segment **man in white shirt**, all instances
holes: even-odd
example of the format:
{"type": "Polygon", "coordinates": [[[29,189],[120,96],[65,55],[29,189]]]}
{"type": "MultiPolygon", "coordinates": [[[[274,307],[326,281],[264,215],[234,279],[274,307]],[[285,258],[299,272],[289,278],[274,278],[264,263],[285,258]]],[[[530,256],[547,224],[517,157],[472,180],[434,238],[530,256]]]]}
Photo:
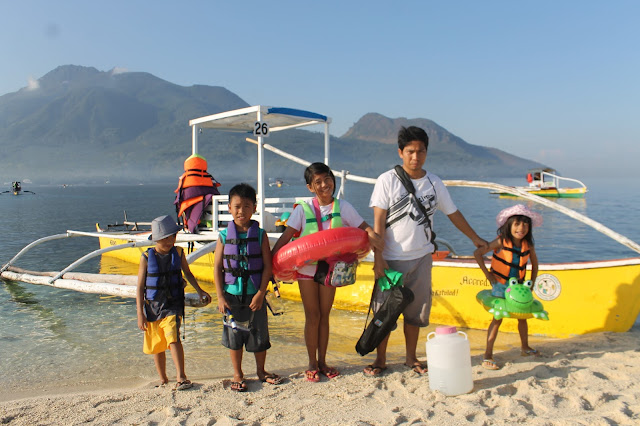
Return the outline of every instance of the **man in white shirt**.
{"type": "MultiPolygon", "coordinates": [[[[425,131],[417,126],[401,127],[398,136],[398,153],[402,161],[402,168],[411,180],[415,189],[415,195],[410,194],[394,169],[379,175],[371,197],[370,205],[374,210],[374,231],[385,240],[384,251],[375,250],[374,272],[376,279],[384,275],[384,270],[390,268],[403,273],[403,284],[414,292],[415,300],[403,311],[406,348],[405,364],[419,374],[426,373],[426,367],[417,360],[416,349],[420,328],[428,326],[431,306],[431,282],[432,254],[435,249],[434,241],[435,237],[432,226],[434,213],[437,208],[449,217],[452,223],[478,247],[487,245],[486,241],[480,238],[471,227],[453,202],[447,189],[439,177],[423,169],[427,155],[428,137],[425,131]],[[425,208],[420,207],[417,203],[421,203],[425,208]]],[[[364,369],[364,373],[373,376],[380,375],[386,368],[386,350],[389,336],[377,347],[377,356],[375,362],[364,369]]],[[[386,295],[375,285],[374,312],[379,309],[386,295]]]]}

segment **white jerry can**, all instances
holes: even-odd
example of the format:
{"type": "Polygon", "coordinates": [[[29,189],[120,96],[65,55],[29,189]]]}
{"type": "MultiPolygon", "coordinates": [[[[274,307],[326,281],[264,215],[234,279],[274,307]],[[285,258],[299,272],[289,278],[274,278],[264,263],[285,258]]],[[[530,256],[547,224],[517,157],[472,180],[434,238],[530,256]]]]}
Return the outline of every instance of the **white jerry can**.
{"type": "Polygon", "coordinates": [[[458,395],[468,393],[473,389],[470,349],[470,345],[466,334],[458,330],[453,326],[436,327],[436,331],[428,334],[426,346],[429,382],[431,390],[437,390],[448,396],[458,395]]]}

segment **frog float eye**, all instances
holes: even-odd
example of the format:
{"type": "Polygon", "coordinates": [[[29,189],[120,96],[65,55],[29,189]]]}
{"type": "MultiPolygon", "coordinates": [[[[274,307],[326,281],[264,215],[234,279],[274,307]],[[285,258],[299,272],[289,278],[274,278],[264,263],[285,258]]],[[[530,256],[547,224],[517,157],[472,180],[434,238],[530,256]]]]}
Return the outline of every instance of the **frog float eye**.
{"type": "Polygon", "coordinates": [[[518,284],[518,282],[517,278],[513,277],[511,277],[510,279],[509,277],[508,283],[507,283],[509,287],[513,286],[518,284]]]}
{"type": "Polygon", "coordinates": [[[523,285],[530,289],[533,287],[533,284],[531,280],[527,280],[523,282],[523,285]]]}

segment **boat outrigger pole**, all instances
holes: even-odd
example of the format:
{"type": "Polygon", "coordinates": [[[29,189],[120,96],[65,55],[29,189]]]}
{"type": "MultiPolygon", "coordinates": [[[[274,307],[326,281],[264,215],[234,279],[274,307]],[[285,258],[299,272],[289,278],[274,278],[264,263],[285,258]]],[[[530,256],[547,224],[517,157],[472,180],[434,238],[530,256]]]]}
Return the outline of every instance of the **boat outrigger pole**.
{"type": "Polygon", "coordinates": [[[18,259],[25,253],[35,246],[43,243],[48,241],[66,238],[76,236],[68,232],[64,234],[58,234],[50,236],[44,237],[34,241],[26,246],[21,250],[0,269],[0,273],[5,271],[18,259]]]}
{"type": "Polygon", "coordinates": [[[447,186],[471,187],[492,189],[521,197],[545,206],[560,212],[581,222],[591,227],[636,252],[640,253],[640,244],[637,243],[594,220],[577,212],[545,198],[537,195],[531,194],[524,190],[495,183],[474,181],[458,180],[444,180],[443,183],[447,186]]]}
{"type": "MultiPolygon", "coordinates": [[[[460,180],[443,180],[443,183],[448,186],[479,188],[494,190],[501,193],[507,193],[521,197],[545,206],[560,212],[581,222],[589,226],[636,252],[640,253],[640,244],[637,243],[594,220],[577,212],[545,198],[514,187],[488,182],[460,180]]],[[[346,180],[350,180],[364,183],[375,184],[376,179],[354,175],[344,170],[340,172],[333,171],[335,175],[341,178],[341,184],[337,195],[340,199],[344,194],[344,185],[346,180]]],[[[303,165],[308,166],[309,162],[292,155],[265,143],[264,148],[269,150],[285,158],[303,165]]],[[[247,142],[256,143],[256,141],[246,137],[247,142]]]]}

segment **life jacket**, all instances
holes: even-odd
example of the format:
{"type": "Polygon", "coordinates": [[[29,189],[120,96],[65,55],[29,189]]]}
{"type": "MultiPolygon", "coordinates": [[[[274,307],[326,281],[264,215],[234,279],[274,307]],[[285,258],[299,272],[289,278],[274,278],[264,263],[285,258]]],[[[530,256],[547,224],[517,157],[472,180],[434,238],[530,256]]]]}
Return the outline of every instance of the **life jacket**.
{"type": "Polygon", "coordinates": [[[304,211],[306,224],[301,234],[294,236],[297,238],[320,231],[322,228],[320,224],[330,219],[330,229],[343,227],[340,211],[340,203],[338,199],[334,199],[331,213],[323,217],[321,216],[319,202],[314,196],[313,201],[313,210],[307,202],[301,200],[296,202],[293,206],[301,205],[304,211]]]}
{"type": "Polygon", "coordinates": [[[529,243],[524,239],[521,243],[519,264],[513,264],[513,255],[516,250],[513,247],[512,241],[506,240],[501,242],[503,246],[499,253],[494,250],[491,266],[491,271],[501,283],[505,284],[510,277],[509,275],[512,267],[518,269],[518,276],[516,278],[521,282],[525,279],[526,271],[526,266],[530,256],[529,243]]]}
{"type": "Polygon", "coordinates": [[[207,171],[207,162],[205,158],[199,155],[195,154],[187,158],[184,163],[184,168],[185,172],[179,178],[178,186],[174,192],[177,194],[176,198],[174,202],[178,216],[183,218],[184,227],[190,232],[194,232],[206,207],[211,203],[212,196],[220,194],[217,188],[221,185],[207,171]]]}
{"type": "Polygon", "coordinates": [[[225,274],[224,278],[226,284],[233,284],[237,278],[242,277],[243,287],[242,292],[243,300],[246,293],[249,278],[256,289],[260,289],[263,268],[262,249],[259,238],[261,230],[257,221],[251,220],[251,224],[245,238],[239,238],[236,226],[233,221],[229,222],[227,229],[227,234],[224,246],[223,259],[223,271],[225,274]],[[240,254],[240,244],[246,244],[246,255],[240,254]]]}
{"type": "Polygon", "coordinates": [[[145,299],[151,301],[165,303],[169,301],[178,301],[180,304],[184,298],[184,288],[182,276],[182,248],[173,246],[169,253],[171,258],[169,271],[161,270],[156,256],[156,252],[154,248],[150,248],[144,253],[147,260],[147,272],[145,286],[145,299]]]}

